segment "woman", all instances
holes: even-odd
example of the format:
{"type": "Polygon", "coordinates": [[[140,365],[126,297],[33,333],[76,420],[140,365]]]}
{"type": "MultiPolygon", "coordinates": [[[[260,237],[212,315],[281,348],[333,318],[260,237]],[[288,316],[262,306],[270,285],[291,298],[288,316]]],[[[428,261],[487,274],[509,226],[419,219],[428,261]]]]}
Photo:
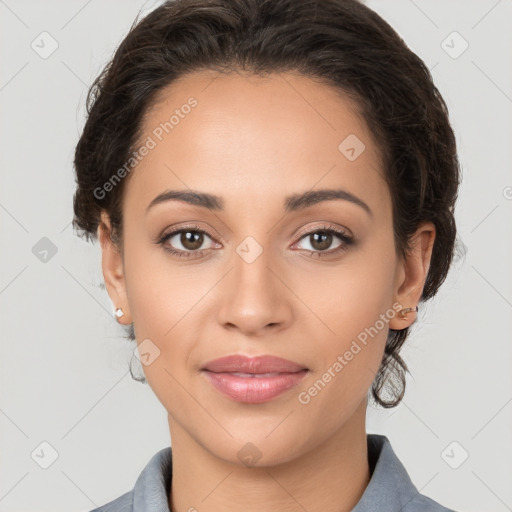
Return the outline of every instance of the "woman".
{"type": "Polygon", "coordinates": [[[449,511],[418,492],[385,436],[365,433],[367,399],[392,408],[404,397],[406,365],[399,354],[421,303],[433,297],[446,277],[454,251],[456,229],[453,214],[460,178],[455,140],[446,107],[425,65],[378,15],[356,0],[177,0],[164,3],[133,27],[92,87],[88,99],[88,119],[76,149],[77,190],[74,198],[75,226],[88,238],[101,240],[103,277],[117,317],[137,344],[146,379],[167,412],[172,445],[154,455],[131,490],[96,511],[351,511],[449,511]]]}

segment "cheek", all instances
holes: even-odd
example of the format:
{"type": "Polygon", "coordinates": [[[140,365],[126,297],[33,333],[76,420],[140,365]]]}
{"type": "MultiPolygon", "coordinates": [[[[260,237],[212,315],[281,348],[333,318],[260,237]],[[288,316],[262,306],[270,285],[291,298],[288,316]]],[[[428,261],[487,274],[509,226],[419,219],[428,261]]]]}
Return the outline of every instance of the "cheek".
{"type": "Polygon", "coordinates": [[[125,247],[125,272],[128,298],[131,312],[138,339],[152,337],[162,340],[171,337],[175,326],[186,314],[197,291],[193,283],[185,278],[192,273],[180,268],[168,257],[163,249],[147,240],[140,239],[141,237],[127,233],[125,247]]]}
{"type": "Polygon", "coordinates": [[[382,326],[381,315],[387,313],[391,318],[395,311],[391,308],[394,295],[393,285],[396,266],[393,247],[386,236],[379,236],[379,238],[360,246],[344,260],[343,264],[331,269],[323,269],[305,280],[301,287],[302,297],[306,297],[305,301],[318,315],[330,329],[324,331],[332,333],[330,345],[334,340],[337,349],[341,349],[376,324],[379,331],[386,331],[389,319],[382,326]]]}
{"type": "Polygon", "coordinates": [[[164,265],[148,264],[147,260],[140,260],[133,253],[130,262],[126,264],[127,283],[129,283],[129,302],[143,370],[147,381],[155,395],[166,409],[170,412],[179,404],[185,404],[187,400],[182,388],[188,377],[187,361],[194,344],[194,337],[189,334],[194,327],[188,321],[193,315],[193,307],[197,302],[197,294],[191,286],[187,286],[180,274],[170,272],[164,265]],[[144,353],[149,353],[150,364],[144,364],[144,353]]]}
{"type": "Polygon", "coordinates": [[[171,385],[174,377],[179,379],[186,371],[184,364],[192,347],[193,337],[186,333],[192,327],[188,322],[200,304],[197,305],[201,290],[203,294],[208,290],[206,284],[194,283],[193,273],[189,270],[183,271],[170,263],[161,249],[152,246],[134,243],[127,237],[125,257],[125,273],[128,299],[141,359],[144,364],[142,353],[146,347],[158,355],[151,364],[142,366],[149,384],[159,397],[160,390],[165,389],[167,394],[175,386],[171,385]]]}
{"type": "Polygon", "coordinates": [[[394,314],[394,309],[382,307],[383,299],[375,289],[372,298],[362,295],[363,301],[357,300],[353,295],[354,301],[340,301],[341,310],[332,316],[332,322],[337,336],[317,338],[316,363],[311,375],[298,392],[296,399],[300,409],[315,425],[319,432],[327,433],[336,430],[350,418],[367,394],[374,380],[382,361],[389,325],[386,315],[394,314]]]}
{"type": "MultiPolygon", "coordinates": [[[[318,361],[312,380],[317,383],[304,398],[304,402],[314,397],[319,407],[360,400],[374,379],[381,363],[389,330],[389,321],[397,314],[393,306],[393,281],[396,261],[392,244],[387,243],[388,238],[385,236],[371,248],[361,249],[346,265],[329,274],[328,286],[322,286],[322,293],[310,294],[308,303],[329,328],[322,331],[328,335],[316,337],[318,361]],[[324,388],[331,390],[324,394],[324,388]]],[[[312,286],[311,282],[305,287],[304,292],[312,286]]]]}

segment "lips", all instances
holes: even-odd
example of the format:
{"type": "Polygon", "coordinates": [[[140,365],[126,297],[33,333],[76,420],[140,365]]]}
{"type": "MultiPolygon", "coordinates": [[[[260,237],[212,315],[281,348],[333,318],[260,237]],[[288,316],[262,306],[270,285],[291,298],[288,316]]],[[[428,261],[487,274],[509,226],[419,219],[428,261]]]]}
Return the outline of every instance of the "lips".
{"type": "Polygon", "coordinates": [[[229,398],[239,402],[252,403],[260,403],[268,401],[284,393],[299,383],[308,372],[307,368],[297,363],[284,359],[268,355],[256,357],[249,357],[241,355],[232,355],[209,362],[202,368],[202,372],[215,389],[229,398]]]}
{"type": "Polygon", "coordinates": [[[204,366],[203,370],[206,370],[217,373],[225,372],[234,373],[241,373],[257,375],[272,373],[293,373],[308,369],[297,363],[278,357],[267,355],[255,357],[249,357],[241,355],[232,355],[211,361],[204,366]]]}

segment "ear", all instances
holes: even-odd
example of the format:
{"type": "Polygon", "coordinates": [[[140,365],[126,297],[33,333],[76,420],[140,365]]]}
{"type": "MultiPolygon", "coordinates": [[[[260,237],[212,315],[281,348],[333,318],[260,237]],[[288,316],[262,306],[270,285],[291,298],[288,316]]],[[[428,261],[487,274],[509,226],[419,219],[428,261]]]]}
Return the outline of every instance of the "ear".
{"type": "Polygon", "coordinates": [[[126,286],[124,274],[124,265],[122,255],[119,249],[111,239],[111,223],[108,215],[105,211],[101,211],[101,220],[98,226],[97,234],[102,250],[102,270],[107,291],[115,309],[122,308],[124,315],[116,320],[120,323],[126,325],[131,324],[131,315],[129,309],[126,291],[126,286]]]}
{"type": "MultiPolygon", "coordinates": [[[[396,301],[401,304],[401,308],[408,308],[417,306],[421,297],[430,265],[431,257],[436,233],[435,226],[432,222],[424,222],[419,227],[410,240],[410,249],[407,253],[406,257],[399,263],[400,267],[397,274],[395,293],[396,301]]],[[[411,311],[403,318],[398,313],[390,320],[389,325],[391,329],[400,330],[409,327],[416,319],[416,312],[411,311]]]]}

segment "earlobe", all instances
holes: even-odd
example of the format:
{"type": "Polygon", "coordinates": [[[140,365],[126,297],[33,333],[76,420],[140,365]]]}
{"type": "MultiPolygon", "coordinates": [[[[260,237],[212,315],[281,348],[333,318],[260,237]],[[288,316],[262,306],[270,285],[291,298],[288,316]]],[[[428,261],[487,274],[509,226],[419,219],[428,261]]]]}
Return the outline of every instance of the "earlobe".
{"type": "Polygon", "coordinates": [[[97,234],[100,244],[102,252],[102,270],[106,288],[115,309],[114,316],[120,324],[130,324],[130,317],[126,291],[123,259],[119,249],[111,238],[111,227],[110,220],[106,212],[102,211],[97,234]]]}
{"type": "Polygon", "coordinates": [[[398,273],[400,279],[396,284],[397,289],[395,293],[396,301],[400,304],[402,308],[394,318],[389,323],[391,329],[400,330],[408,327],[415,321],[419,303],[424,287],[430,266],[436,231],[433,222],[426,222],[421,224],[414,235],[410,238],[410,249],[403,261],[398,264],[402,267],[398,273]]]}

